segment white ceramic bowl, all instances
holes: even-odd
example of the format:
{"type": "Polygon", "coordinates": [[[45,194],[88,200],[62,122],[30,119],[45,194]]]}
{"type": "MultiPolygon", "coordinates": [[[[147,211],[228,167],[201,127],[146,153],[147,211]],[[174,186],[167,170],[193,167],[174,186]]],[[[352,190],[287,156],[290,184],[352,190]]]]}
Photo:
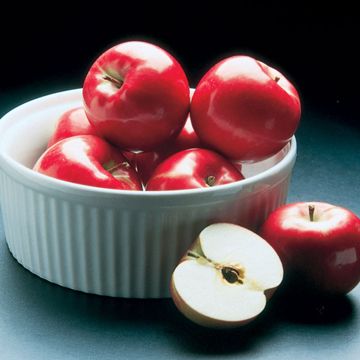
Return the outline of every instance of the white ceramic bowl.
{"type": "MultiPolygon", "coordinates": [[[[169,296],[169,282],[171,274],[179,259],[201,230],[208,224],[219,221],[237,223],[255,229],[263,222],[269,212],[285,202],[291,173],[296,157],[296,138],[277,155],[255,166],[255,175],[239,182],[212,188],[162,192],[136,192],[97,188],[65,182],[34,172],[31,168],[44,149],[59,115],[66,110],[81,104],[81,89],[54,94],[31,101],[9,112],[0,122],[0,184],[1,204],[6,238],[10,251],[20,264],[35,274],[54,283],[76,290],[103,295],[137,298],[156,298],[169,296]]],[[[251,165],[246,165],[243,172],[251,174],[251,165]]]]}

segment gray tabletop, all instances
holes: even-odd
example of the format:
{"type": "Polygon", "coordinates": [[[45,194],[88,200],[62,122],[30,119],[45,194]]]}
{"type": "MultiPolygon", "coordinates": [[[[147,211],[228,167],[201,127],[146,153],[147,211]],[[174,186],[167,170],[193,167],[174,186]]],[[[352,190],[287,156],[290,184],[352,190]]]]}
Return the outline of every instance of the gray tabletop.
{"type": "MultiPolygon", "coordinates": [[[[246,359],[288,359],[294,356],[298,359],[358,359],[360,355],[360,285],[346,296],[334,299],[304,299],[300,296],[285,296],[280,291],[260,318],[247,327],[229,332],[209,330],[193,325],[179,314],[171,300],[125,300],[89,295],[66,289],[43,280],[27,271],[13,259],[6,246],[5,235],[0,220],[0,359],[143,359],[182,359],[187,358],[246,359]]],[[[298,156],[293,175],[288,201],[311,200],[325,201],[347,207],[360,216],[360,130],[349,123],[324,112],[318,113],[305,108],[301,126],[297,133],[298,147],[298,156]]],[[[40,89],[29,89],[28,91],[14,92],[0,98],[0,115],[21,102],[43,94],[40,89]]]]}

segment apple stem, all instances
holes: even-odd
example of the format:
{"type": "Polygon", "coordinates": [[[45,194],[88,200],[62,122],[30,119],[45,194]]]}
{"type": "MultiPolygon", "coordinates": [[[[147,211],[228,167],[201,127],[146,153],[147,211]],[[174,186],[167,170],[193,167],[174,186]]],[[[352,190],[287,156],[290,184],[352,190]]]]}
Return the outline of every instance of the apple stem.
{"type": "Polygon", "coordinates": [[[205,180],[206,184],[211,187],[215,185],[216,180],[215,176],[211,175],[209,175],[205,180]]]}
{"type": "Polygon", "coordinates": [[[110,74],[105,74],[103,77],[103,79],[109,81],[118,89],[120,89],[123,84],[123,81],[119,79],[113,78],[115,77],[108,75],[110,74]]]}
{"type": "Polygon", "coordinates": [[[188,251],[187,256],[194,257],[194,258],[198,258],[203,257],[198,254],[194,252],[190,251],[188,251]]]}
{"type": "Polygon", "coordinates": [[[274,79],[275,82],[277,82],[281,79],[280,78],[279,76],[275,76],[274,79]]]}
{"type": "Polygon", "coordinates": [[[206,261],[206,262],[210,263],[215,265],[212,261],[205,256],[203,255],[201,255],[193,251],[188,251],[187,256],[193,257],[197,259],[207,260],[206,261]]]}
{"type": "Polygon", "coordinates": [[[111,173],[117,170],[122,167],[127,168],[131,167],[130,166],[130,164],[126,161],[124,161],[120,163],[116,163],[110,162],[103,165],[104,169],[111,173]],[[109,164],[109,163],[111,163],[110,167],[109,164]]]}
{"type": "Polygon", "coordinates": [[[315,206],[313,205],[309,205],[308,207],[309,213],[309,217],[311,222],[315,221],[314,220],[314,216],[315,206]]]}

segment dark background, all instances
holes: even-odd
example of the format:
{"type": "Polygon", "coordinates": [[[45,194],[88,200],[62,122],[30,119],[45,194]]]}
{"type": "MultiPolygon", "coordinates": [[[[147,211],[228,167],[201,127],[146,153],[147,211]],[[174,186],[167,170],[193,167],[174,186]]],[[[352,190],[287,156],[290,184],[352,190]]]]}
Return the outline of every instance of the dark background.
{"type": "Polygon", "coordinates": [[[26,4],[16,3],[8,5],[8,9],[2,13],[1,32],[1,68],[0,93],[16,94],[19,89],[26,89],[29,98],[53,91],[80,87],[87,70],[95,58],[107,48],[119,42],[130,39],[144,39],[162,46],[178,58],[188,75],[191,85],[195,86],[206,70],[220,59],[233,54],[243,53],[252,55],[283,71],[294,83],[299,90],[305,108],[310,107],[329,114],[341,115],[341,120],[357,125],[358,121],[357,107],[359,92],[358,86],[360,67],[357,55],[360,35],[360,19],[356,10],[345,3],[332,4],[328,1],[316,6],[290,1],[286,3],[245,1],[191,2],[170,2],[161,5],[153,2],[125,1],[99,1],[97,2],[50,2],[41,5],[33,2],[26,4]]]}

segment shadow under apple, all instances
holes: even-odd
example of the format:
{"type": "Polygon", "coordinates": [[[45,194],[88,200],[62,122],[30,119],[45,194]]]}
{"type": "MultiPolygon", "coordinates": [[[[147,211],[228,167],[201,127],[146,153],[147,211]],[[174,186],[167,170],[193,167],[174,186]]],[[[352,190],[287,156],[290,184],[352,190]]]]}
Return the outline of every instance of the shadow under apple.
{"type": "Polygon", "coordinates": [[[276,334],[275,329],[278,323],[269,307],[253,321],[241,327],[234,329],[214,329],[202,327],[191,322],[181,315],[179,312],[173,316],[173,326],[179,343],[182,347],[182,351],[194,354],[206,354],[210,355],[219,354],[249,354],[254,347],[258,347],[261,343],[270,341],[276,334]]]}
{"type": "Polygon", "coordinates": [[[320,292],[316,289],[308,285],[303,284],[300,278],[290,277],[285,279],[281,289],[279,289],[277,297],[273,307],[276,316],[282,321],[313,325],[329,325],[329,326],[351,322],[355,316],[355,307],[351,298],[347,295],[327,295],[320,292]]]}

